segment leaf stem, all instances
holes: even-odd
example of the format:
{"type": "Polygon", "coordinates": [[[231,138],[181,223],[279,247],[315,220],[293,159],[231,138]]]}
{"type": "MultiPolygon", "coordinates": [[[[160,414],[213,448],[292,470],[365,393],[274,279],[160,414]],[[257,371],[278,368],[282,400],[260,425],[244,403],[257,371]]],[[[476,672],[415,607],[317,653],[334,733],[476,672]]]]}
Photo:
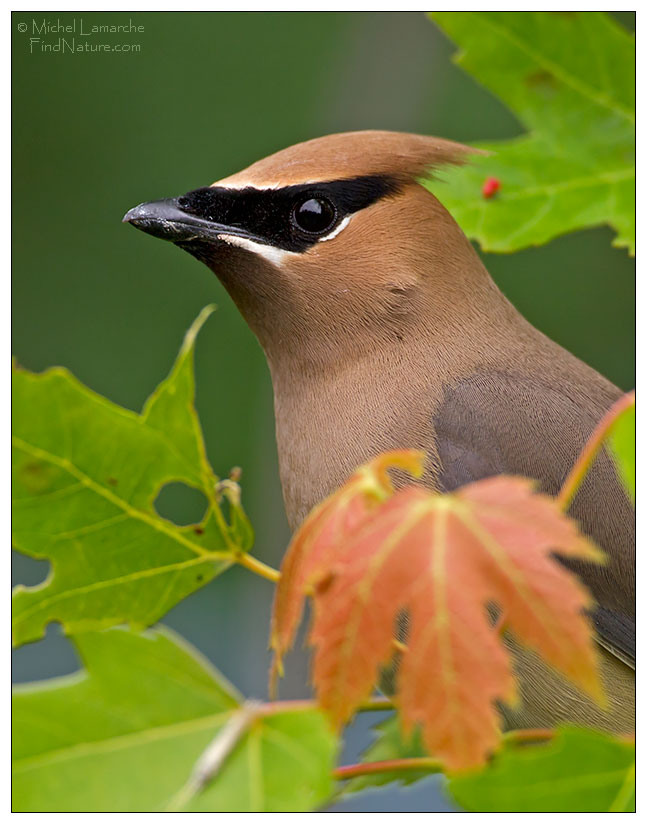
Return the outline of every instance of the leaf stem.
{"type": "Polygon", "coordinates": [[[516,729],[504,733],[503,738],[506,742],[517,743],[523,743],[533,741],[549,741],[553,739],[555,734],[555,730],[546,728],[530,728],[528,729],[516,729]]]}
{"type": "Polygon", "coordinates": [[[280,577],[280,572],[272,567],[269,566],[247,553],[240,552],[234,555],[234,560],[238,563],[256,574],[273,582],[277,582],[280,577]]]}
{"type": "Polygon", "coordinates": [[[360,704],[357,708],[357,712],[370,712],[394,709],[394,705],[391,698],[379,696],[375,696],[360,704]]]}
{"type": "MultiPolygon", "coordinates": [[[[295,699],[297,700],[273,701],[264,704],[262,708],[262,714],[271,714],[277,712],[288,711],[293,712],[314,710],[318,708],[318,702],[314,699],[295,699]]],[[[379,696],[375,696],[360,704],[357,708],[357,712],[367,712],[389,710],[394,708],[392,700],[386,697],[379,696]]]]}
{"type": "MultiPolygon", "coordinates": [[[[371,762],[364,762],[336,768],[333,772],[333,776],[338,780],[347,780],[359,776],[388,772],[404,772],[422,770],[426,770],[430,772],[444,772],[443,762],[431,757],[414,757],[371,762]]],[[[534,741],[551,741],[556,732],[551,729],[538,728],[513,730],[504,734],[503,738],[506,742],[517,743],[522,743],[534,741]]]]}
{"type": "Polygon", "coordinates": [[[443,767],[439,760],[429,757],[418,757],[359,763],[336,768],[333,772],[333,777],[339,780],[347,780],[359,776],[385,772],[404,772],[416,770],[426,770],[430,772],[442,771],[443,767]]]}
{"type": "Polygon", "coordinates": [[[564,482],[556,499],[560,507],[564,512],[568,509],[591,465],[619,415],[635,403],[635,392],[629,392],[616,401],[599,422],[593,431],[564,482]]]}

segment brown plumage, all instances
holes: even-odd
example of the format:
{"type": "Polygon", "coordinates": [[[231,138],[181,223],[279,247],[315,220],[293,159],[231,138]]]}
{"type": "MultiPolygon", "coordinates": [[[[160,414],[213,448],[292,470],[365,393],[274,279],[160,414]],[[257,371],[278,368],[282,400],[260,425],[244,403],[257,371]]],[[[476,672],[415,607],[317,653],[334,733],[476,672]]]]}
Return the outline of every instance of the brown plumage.
{"type": "MultiPolygon", "coordinates": [[[[416,181],[428,169],[450,162],[464,162],[472,149],[440,139],[388,132],[354,132],[309,141],[267,157],[235,175],[180,198],[136,207],[124,219],[155,235],[170,239],[206,263],[224,284],[263,347],[272,373],[281,479],[289,522],[295,528],[314,504],[340,485],[356,465],[389,448],[423,448],[429,456],[426,484],[443,491],[495,473],[522,474],[539,480],[544,490],[555,494],[596,422],[621,393],[617,387],[531,326],[502,295],[463,233],[439,201],[416,181]]],[[[633,727],[634,573],[633,511],[607,456],[602,454],[576,498],[571,513],[611,556],[607,567],[577,567],[600,605],[596,617],[612,710],[604,714],[527,652],[515,650],[524,679],[524,710],[512,720],[535,725],[574,720],[625,731],[633,727]]]]}

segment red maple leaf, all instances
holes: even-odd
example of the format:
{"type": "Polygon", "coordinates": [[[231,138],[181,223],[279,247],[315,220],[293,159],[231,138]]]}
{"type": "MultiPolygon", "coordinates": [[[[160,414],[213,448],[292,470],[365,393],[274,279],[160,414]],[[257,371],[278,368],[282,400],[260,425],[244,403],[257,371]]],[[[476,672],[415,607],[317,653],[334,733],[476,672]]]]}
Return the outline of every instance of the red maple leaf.
{"type": "Polygon", "coordinates": [[[281,576],[275,592],[271,625],[270,646],[275,652],[270,673],[270,693],[275,691],[276,676],[283,673],[282,658],[292,645],[297,628],[302,616],[305,595],[328,574],[332,562],[340,544],[354,531],[377,506],[392,494],[393,488],[387,472],[387,468],[399,468],[418,478],[423,474],[424,453],[413,450],[401,450],[384,453],[369,463],[359,467],[343,487],[314,508],[294,535],[281,565],[281,576]]]}
{"type": "Polygon", "coordinates": [[[555,559],[552,552],[598,562],[604,558],[552,498],[534,492],[531,480],[501,476],[469,485],[455,493],[442,495],[411,486],[376,505],[347,530],[339,521],[318,555],[312,548],[299,559],[312,528],[315,539],[326,532],[326,512],[340,516],[335,500],[345,488],[328,499],[305,523],[291,548],[290,567],[302,571],[285,579],[282,595],[282,613],[291,615],[289,621],[274,620],[292,638],[302,610],[305,580],[314,591],[314,617],[310,640],[316,649],[312,676],[320,703],[336,725],[342,725],[371,693],[380,668],[391,660],[396,620],[405,608],[409,615],[409,633],[394,698],[406,730],[420,723],[427,749],[453,770],[481,765],[498,744],[500,733],[495,701],[514,702],[517,688],[507,651],[487,609],[494,604],[503,611],[507,626],[522,643],[532,648],[599,702],[603,702],[590,623],[584,612],[593,602],[578,578],[555,559]]]}

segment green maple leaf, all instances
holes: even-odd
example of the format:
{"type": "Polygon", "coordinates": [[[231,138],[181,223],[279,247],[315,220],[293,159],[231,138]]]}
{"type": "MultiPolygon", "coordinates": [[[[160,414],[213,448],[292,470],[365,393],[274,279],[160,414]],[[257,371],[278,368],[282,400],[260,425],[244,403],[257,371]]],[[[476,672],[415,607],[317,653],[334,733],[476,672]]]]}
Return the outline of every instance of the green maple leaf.
{"type": "Polygon", "coordinates": [[[613,245],[635,250],[635,38],[602,12],[434,12],[429,16],[461,47],[456,62],[507,104],[527,130],[527,135],[506,141],[477,144],[493,154],[474,157],[469,166],[441,170],[438,178],[424,182],[449,210],[468,236],[478,241],[484,251],[508,252],[543,243],[566,232],[607,223],[617,232],[613,245]],[[487,200],[481,192],[485,180],[491,176],[500,182],[500,191],[487,200]]]}
{"type": "Polygon", "coordinates": [[[489,812],[618,812],[633,811],[635,807],[635,746],[632,742],[616,738],[596,730],[573,727],[564,727],[558,730],[554,740],[547,744],[506,748],[483,770],[475,774],[453,777],[449,783],[450,793],[467,811],[489,812]]]}
{"type": "MultiPolygon", "coordinates": [[[[521,744],[512,738],[504,742],[503,748],[486,767],[477,771],[450,776],[447,786],[451,795],[465,810],[482,812],[591,811],[631,811],[635,804],[635,746],[633,742],[592,729],[565,726],[558,729],[549,743],[521,744]]],[[[398,718],[393,715],[375,729],[378,737],[362,756],[363,763],[428,757],[417,735],[408,739],[402,736],[398,718]]],[[[421,767],[417,769],[384,771],[353,778],[342,786],[341,792],[345,794],[396,781],[410,783],[427,777],[439,768],[421,767]]]]}
{"type": "Polygon", "coordinates": [[[609,434],[608,442],[620,476],[635,505],[635,447],[636,437],[635,432],[636,410],[635,402],[624,411],[615,421],[609,434]]]}
{"type": "Polygon", "coordinates": [[[219,734],[226,736],[245,709],[237,692],[191,647],[166,629],[138,634],[117,627],[104,632],[81,634],[73,639],[87,669],[69,676],[17,687],[13,699],[13,811],[83,812],[191,810],[197,811],[305,811],[321,806],[333,791],[331,774],[336,753],[336,739],[323,715],[315,709],[266,707],[236,736],[219,769],[201,792],[187,792],[194,764],[219,734]]]}
{"type": "Polygon", "coordinates": [[[148,626],[184,597],[229,567],[238,553],[248,550],[252,538],[251,529],[237,500],[236,487],[228,482],[225,493],[231,501],[229,524],[219,507],[216,477],[208,462],[194,403],[193,351],[196,335],[212,308],[206,307],[189,331],[169,377],[154,391],[139,416],[88,390],[65,369],[54,368],[38,375],[16,368],[13,375],[13,543],[16,548],[33,557],[51,560],[51,571],[46,581],[34,588],[16,587],[13,602],[13,635],[15,645],[40,638],[48,622],[60,621],[69,633],[130,622],[134,626],[148,626]],[[179,526],[159,516],[152,505],[160,489],[170,481],[180,481],[204,493],[208,506],[200,525],[179,526]]]}

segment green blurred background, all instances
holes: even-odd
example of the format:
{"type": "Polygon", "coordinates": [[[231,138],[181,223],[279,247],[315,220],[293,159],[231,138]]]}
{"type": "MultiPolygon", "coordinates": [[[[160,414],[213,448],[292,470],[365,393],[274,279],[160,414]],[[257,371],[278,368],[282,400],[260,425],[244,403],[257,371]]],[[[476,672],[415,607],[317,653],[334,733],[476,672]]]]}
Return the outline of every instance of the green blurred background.
{"type": "MultiPolygon", "coordinates": [[[[375,128],[427,133],[467,142],[512,137],[523,131],[512,115],[493,97],[449,61],[455,48],[422,13],[23,13],[12,13],[13,117],[13,351],[22,365],[36,371],[61,363],[94,390],[135,411],[169,369],[186,328],[205,304],[215,302],[220,307],[201,333],[196,351],[197,403],[211,461],[220,476],[236,464],[243,468],[244,503],[257,532],[256,555],[278,566],[289,537],[282,504],[274,439],[271,385],[263,354],[222,287],[206,268],[181,251],[120,224],[124,211],[142,201],[175,195],[208,184],[292,143],[336,131],[375,128]],[[29,50],[33,19],[85,26],[135,23],[144,32],[101,37],[101,42],[140,44],[139,52],[65,54],[40,51],[41,42],[57,43],[59,34],[45,34],[29,50]]],[[[602,228],[559,238],[547,246],[508,256],[483,256],[499,286],[532,323],[627,390],[634,385],[634,261],[611,247],[612,231],[602,228]]],[[[201,648],[244,693],[263,698],[268,664],[267,641],[272,585],[236,568],[174,608],[165,621],[201,648]]],[[[44,641],[18,649],[14,655],[14,680],[25,681],[73,671],[78,663],[69,645],[54,627],[44,641]]],[[[334,808],[347,810],[450,809],[433,778],[405,791],[388,788],[334,808]]],[[[172,489],[160,504],[166,514],[186,523],[201,512],[195,499],[172,489]]],[[[306,657],[299,652],[290,658],[283,697],[305,694],[306,657]]],[[[34,584],[46,577],[47,566],[14,553],[13,581],[34,584]]],[[[352,730],[347,757],[354,757],[368,739],[366,718],[352,730]]],[[[635,14],[623,11],[613,15],[633,31],[635,14]]]]}

